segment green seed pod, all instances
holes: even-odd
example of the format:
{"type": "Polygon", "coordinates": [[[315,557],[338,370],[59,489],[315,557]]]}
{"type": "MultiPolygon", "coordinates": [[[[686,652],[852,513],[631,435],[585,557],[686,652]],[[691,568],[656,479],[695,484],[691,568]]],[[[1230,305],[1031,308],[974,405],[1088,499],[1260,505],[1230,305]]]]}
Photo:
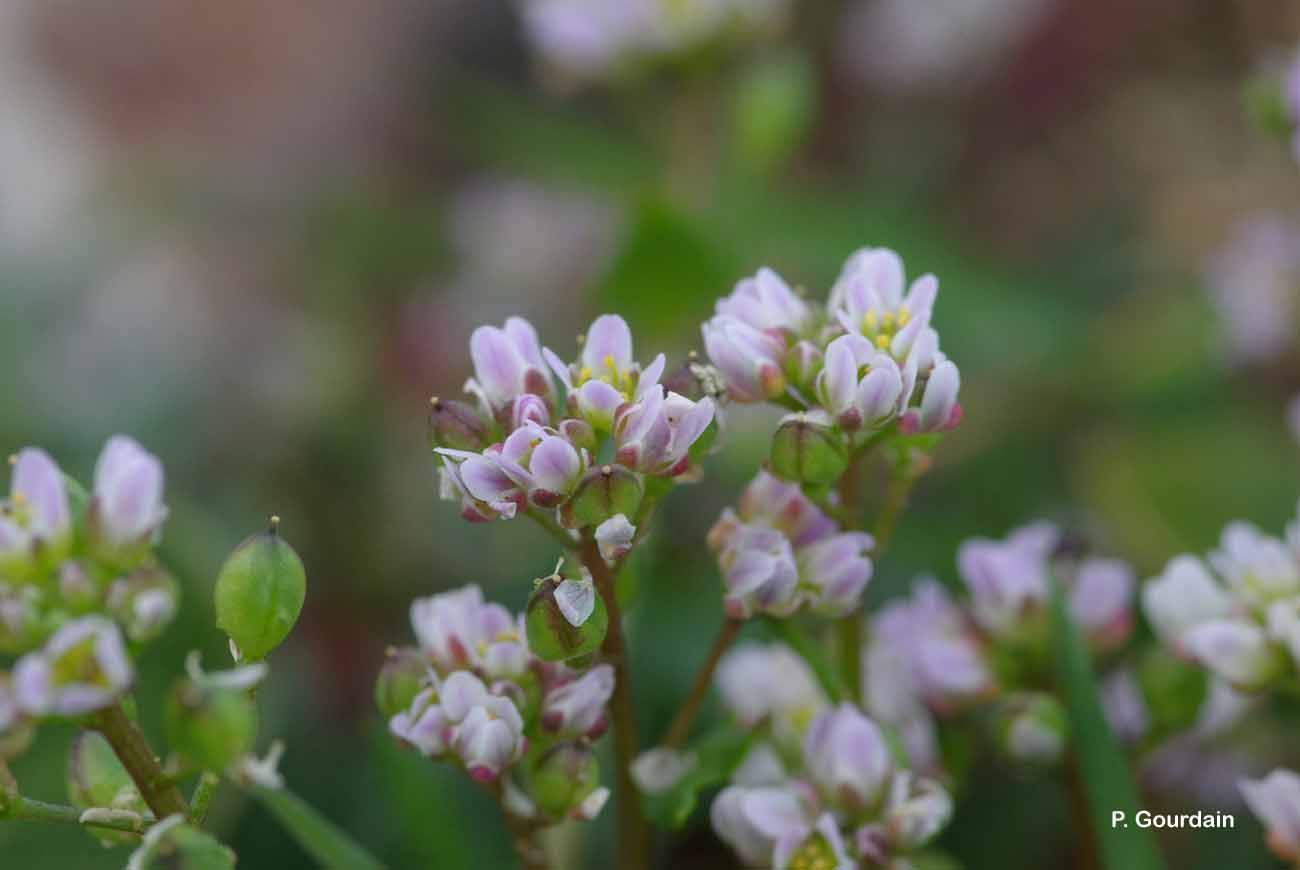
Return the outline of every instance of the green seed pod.
{"type": "Polygon", "coordinates": [[[564,507],[566,516],[574,526],[596,526],[618,513],[630,518],[636,517],[643,496],[643,486],[639,475],[622,465],[603,465],[589,470],[579,483],[572,497],[564,507]]]}
{"type": "Polygon", "coordinates": [[[188,679],[182,679],[174,686],[164,705],[164,726],[171,748],[199,767],[211,770],[223,770],[252,748],[257,729],[257,715],[254,702],[247,693],[228,689],[203,689],[188,679]]]}
{"type": "Polygon", "coordinates": [[[489,423],[477,409],[463,402],[432,397],[429,419],[429,434],[431,446],[479,452],[491,443],[491,431],[489,423]]]}
{"type": "Polygon", "coordinates": [[[603,642],[608,626],[608,614],[604,604],[589,580],[570,580],[556,574],[538,581],[526,608],[525,624],[529,648],[535,655],[546,661],[566,661],[595,652],[603,642]]]}
{"type": "Polygon", "coordinates": [[[583,802],[599,785],[599,765],[593,750],[587,745],[576,743],[562,743],[553,747],[539,757],[532,768],[530,780],[532,796],[537,805],[546,816],[553,819],[563,818],[579,808],[583,802]]]}
{"type": "Polygon", "coordinates": [[[305,596],[305,571],[299,556],[277,533],[279,517],[272,517],[270,529],[266,532],[252,536],[239,545],[224,564],[217,578],[214,595],[217,624],[235,644],[241,661],[260,661],[284,640],[298,619],[305,596]]]}
{"type": "Polygon", "coordinates": [[[411,647],[389,648],[386,660],[380,671],[375,684],[375,701],[381,715],[386,719],[409,709],[416,695],[428,685],[429,660],[419,650],[411,647]]]}
{"type": "Polygon", "coordinates": [[[830,426],[812,419],[803,414],[795,414],[788,417],[781,423],[773,437],[770,460],[772,473],[790,481],[813,484],[828,484],[838,479],[848,465],[847,450],[838,432],[830,426]]]}
{"type": "MultiPolygon", "coordinates": [[[[87,731],[79,733],[69,748],[67,772],[67,784],[69,799],[74,806],[83,810],[95,807],[119,809],[144,814],[149,810],[135,787],[131,777],[118,760],[107,740],[97,732],[87,731]]],[[[123,845],[134,841],[135,837],[123,832],[87,828],[99,841],[107,845],[123,845]]]]}
{"type": "Polygon", "coordinates": [[[233,851],[208,834],[184,822],[181,816],[176,815],[160,823],[150,830],[137,851],[132,855],[130,867],[142,870],[232,870],[235,866],[236,857],[233,851]]]}

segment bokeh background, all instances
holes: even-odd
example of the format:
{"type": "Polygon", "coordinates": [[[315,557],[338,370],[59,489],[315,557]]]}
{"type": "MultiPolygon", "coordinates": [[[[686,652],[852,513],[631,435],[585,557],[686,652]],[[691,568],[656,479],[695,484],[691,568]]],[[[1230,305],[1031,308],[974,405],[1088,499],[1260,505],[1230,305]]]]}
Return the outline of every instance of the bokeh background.
{"type": "MultiPolygon", "coordinates": [[[[520,524],[466,525],[440,501],[424,429],[428,396],[456,394],[469,371],[467,337],[475,325],[523,313],[562,356],[595,314],[615,310],[631,321],[642,359],[661,349],[677,360],[698,344],[698,324],[737,279],[767,264],[820,297],[854,247],[886,244],[942,282],[935,322],[963,375],[964,425],[945,440],[869,592],[876,603],[926,571],[952,582],[957,542],[1043,515],[1064,521],[1152,575],[1174,553],[1211,548],[1223,523],[1242,516],[1275,531],[1295,512],[1300,455],[1284,409],[1300,386],[1296,330],[1271,353],[1253,353],[1249,322],[1277,324],[1215,267],[1247,221],[1300,219],[1300,171],[1285,146],[1254,131],[1241,105],[1243,83],[1300,43],[1300,7],[1286,0],[793,0],[761,25],[594,71],[582,31],[543,47],[506,0],[4,0],[0,8],[0,449],[40,442],[83,477],[108,434],[130,432],[166,462],[170,510],[164,552],[185,587],[184,615],[141,663],[144,726],[155,736],[157,699],[192,646],[220,662],[223,642],[212,624],[210,585],[223,554],[274,511],[309,567],[308,604],[261,697],[264,735],[285,737],[287,781],[396,868],[505,868],[512,860],[493,806],[453,773],[395,749],[371,703],[371,683],[387,644],[409,642],[408,601],[468,581],[515,608],[557,555],[541,532],[520,524]]],[[[644,733],[659,733],[720,620],[719,581],[702,545],[706,529],[762,459],[770,416],[734,414],[728,447],[709,461],[707,483],[675,492],[638,574],[632,633],[635,691],[644,733]]],[[[941,846],[969,868],[1058,867],[1082,855],[1060,785],[989,766],[963,794],[941,846]]],[[[1171,867],[1270,867],[1258,824],[1235,803],[1234,776],[1259,773],[1298,750],[1248,744],[1226,758],[1165,773],[1182,787],[1148,787],[1154,805],[1236,809],[1238,831],[1167,836],[1171,867]]],[[[269,819],[225,788],[214,806],[215,825],[249,868],[307,867],[311,863],[269,819]]],[[[3,867],[116,867],[125,859],[66,829],[0,825],[3,867]]],[[[67,735],[49,729],[15,772],[33,794],[60,800],[67,735]]],[[[663,845],[664,867],[730,867],[702,817],[663,845]]],[[[591,827],[562,834],[571,866],[611,867],[612,812],[591,827]]],[[[1280,310],[1300,311],[1300,267],[1280,310]]]]}

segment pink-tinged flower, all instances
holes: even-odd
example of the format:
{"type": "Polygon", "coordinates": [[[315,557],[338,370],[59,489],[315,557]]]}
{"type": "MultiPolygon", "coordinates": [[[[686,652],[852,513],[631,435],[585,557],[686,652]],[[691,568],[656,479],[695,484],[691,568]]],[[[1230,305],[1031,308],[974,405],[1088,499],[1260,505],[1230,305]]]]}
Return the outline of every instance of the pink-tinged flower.
{"type": "Polygon", "coordinates": [[[729,394],[734,401],[748,403],[761,402],[782,395],[786,389],[786,379],[782,368],[786,347],[783,339],[768,333],[732,316],[718,315],[702,325],[702,335],[706,353],[723,378],[729,394]]]}
{"type": "Polygon", "coordinates": [[[527,495],[505,472],[498,461],[487,455],[438,447],[436,451],[442,458],[440,473],[440,497],[444,500],[461,502],[461,517],[471,522],[483,522],[494,518],[511,519],[527,504],[527,495]]]}
{"type": "Polygon", "coordinates": [[[1240,221],[1227,241],[1209,263],[1206,278],[1211,297],[1222,320],[1229,352],[1236,362],[1245,364],[1275,359],[1296,345],[1295,323],[1300,314],[1300,295],[1295,291],[1300,278],[1300,223],[1277,214],[1255,214],[1240,221]]]}
{"type": "Polygon", "coordinates": [[[927,779],[915,780],[909,771],[898,771],[892,780],[883,820],[883,825],[887,841],[892,850],[907,851],[925,844],[947,825],[953,814],[952,799],[942,785],[935,781],[927,779]]]}
{"type": "Polygon", "coordinates": [[[761,470],[746,487],[738,501],[739,519],[746,523],[758,522],[779,530],[788,537],[795,547],[802,547],[834,534],[837,530],[836,524],[817,507],[803,492],[798,484],[782,480],[761,470]]]}
{"type": "MultiPolygon", "coordinates": [[[[909,434],[947,431],[956,427],[962,419],[962,408],[958,401],[958,394],[960,387],[960,375],[957,366],[940,354],[933,364],[925,381],[919,406],[905,410],[900,417],[899,428],[909,434]]],[[[911,376],[913,364],[910,360],[905,369],[905,384],[911,376]]],[[[905,390],[909,398],[913,391],[908,383],[905,390]]]]}
{"type": "MultiPolygon", "coordinates": [[[[798,586],[799,576],[794,552],[789,540],[779,531],[761,526],[736,524],[717,553],[724,584],[724,608],[731,619],[746,619],[758,612],[784,617],[793,614],[803,602],[798,586]]],[[[729,509],[718,524],[734,524],[729,509]]]]}
{"type": "Polygon", "coordinates": [[[904,270],[901,258],[891,250],[883,248],[862,248],[849,256],[831,292],[827,307],[848,333],[864,336],[875,348],[888,352],[898,363],[906,359],[918,337],[928,329],[938,286],[937,278],[928,274],[916,279],[904,294],[904,270]]]}
{"type": "Polygon", "coordinates": [[[427,757],[438,757],[448,750],[451,733],[451,725],[439,704],[436,689],[431,686],[419,692],[413,700],[409,709],[392,716],[389,722],[389,731],[402,741],[413,746],[427,757]]]}
{"type": "Polygon", "coordinates": [[[698,760],[694,753],[665,746],[658,746],[640,753],[630,767],[631,776],[642,794],[655,795],[666,793],[694,768],[698,760]]]}
{"type": "Polygon", "coordinates": [[[419,644],[429,657],[434,668],[443,674],[462,669],[475,669],[490,679],[508,678],[523,674],[528,668],[529,655],[521,625],[503,606],[485,601],[478,585],[468,585],[458,589],[413,601],[411,608],[411,621],[419,644]]]}
{"type": "Polygon", "coordinates": [[[1133,627],[1133,615],[1132,608],[1135,577],[1132,567],[1119,560],[1102,558],[1087,558],[1080,563],[1072,579],[1067,594],[1067,605],[1072,618],[1097,649],[1110,649],[1120,644],[1127,638],[1133,627]]]}
{"type": "Polygon", "coordinates": [[[1300,775],[1286,769],[1276,769],[1260,780],[1240,780],[1239,787],[1242,795],[1251,810],[1266,828],[1269,847],[1286,862],[1293,863],[1300,859],[1300,775]]]}
{"type": "Polygon", "coordinates": [[[113,549],[131,549],[147,544],[158,531],[167,515],[167,510],[162,501],[164,474],[161,462],[133,439],[120,435],[109,438],[95,465],[91,525],[98,540],[113,549]]]}
{"type": "Polygon", "coordinates": [[[829,812],[823,812],[812,826],[805,826],[791,829],[777,841],[773,854],[773,867],[782,870],[796,870],[807,867],[826,868],[830,870],[856,870],[858,865],[847,852],[843,838],[835,819],[829,812]]]}
{"type": "Polygon", "coordinates": [[[550,419],[550,409],[546,400],[539,396],[531,394],[525,394],[515,399],[510,407],[511,419],[511,430],[518,429],[530,424],[542,427],[549,425],[550,419]]]}
{"type": "Polygon", "coordinates": [[[1236,596],[1254,607],[1264,608],[1273,601],[1300,594],[1300,561],[1286,543],[1263,533],[1251,524],[1244,522],[1229,523],[1222,533],[1219,549],[1210,553],[1207,559],[1236,596]]]}
{"type": "Polygon", "coordinates": [[[610,432],[620,408],[651,392],[658,383],[665,366],[665,356],[659,353],[644,370],[634,359],[631,331],[626,322],[618,315],[602,315],[593,322],[584,338],[579,360],[573,365],[567,365],[552,351],[544,349],[543,354],[551,369],[565,386],[572,411],[580,416],[596,429],[610,432]]]}
{"type": "Polygon", "coordinates": [[[548,688],[542,703],[542,725],[549,731],[567,735],[595,738],[605,731],[607,724],[605,708],[614,690],[614,669],[606,663],[594,667],[576,679],[548,688]]]}
{"type": "Polygon", "coordinates": [[[530,502],[540,507],[554,508],[572,493],[587,465],[587,455],[557,433],[532,423],[528,424],[509,435],[499,450],[489,449],[482,455],[495,463],[517,488],[525,494],[530,502]]]}
{"type": "Polygon", "coordinates": [[[617,462],[629,468],[653,475],[676,475],[686,471],[690,462],[689,450],[713,421],[715,410],[713,401],[706,397],[696,402],[671,391],[665,396],[661,388],[647,390],[635,403],[620,411],[614,427],[617,462]]]}
{"type": "Polygon", "coordinates": [[[1142,590],[1142,604],[1147,619],[1163,642],[1177,650],[1184,651],[1183,638],[1189,630],[1200,624],[1228,616],[1235,609],[1232,599],[1211,575],[1201,560],[1188,554],[1171,559],[1161,574],[1145,583],[1142,590]]]}
{"type": "Polygon", "coordinates": [[[797,752],[805,730],[814,717],[828,705],[827,698],[807,664],[789,648],[781,644],[751,644],[739,645],[726,653],[719,663],[714,679],[723,703],[742,728],[752,728],[764,721],[771,721],[774,738],[778,744],[797,752]]]}
{"type": "Polygon", "coordinates": [[[87,616],[65,624],[47,642],[42,650],[28,654],[19,659],[14,668],[14,692],[19,708],[31,715],[75,716],[110,706],[129,689],[133,675],[119,629],[113,622],[98,616],[87,616]]]}
{"type": "Polygon", "coordinates": [[[957,559],[959,572],[970,590],[974,619],[985,631],[996,637],[1003,637],[1013,633],[1020,627],[1025,616],[1037,611],[1045,604],[1048,592],[1047,580],[1048,560],[1059,538],[1056,528],[1049,523],[1036,523],[1015,530],[1002,541],[978,538],[964,542],[959,549],[957,559]]]}
{"type": "Polygon", "coordinates": [[[71,521],[65,484],[59,467],[44,450],[29,447],[20,451],[14,462],[9,500],[0,506],[0,563],[26,561],[37,549],[66,543],[71,526],[71,521]]]}
{"type": "Polygon", "coordinates": [[[743,864],[750,867],[775,867],[775,853],[778,843],[795,838],[802,839],[811,826],[813,812],[807,801],[793,789],[785,786],[749,788],[730,786],[716,796],[710,809],[710,818],[715,834],[733,849],[743,864]]]}
{"type": "Polygon", "coordinates": [[[481,680],[466,671],[457,671],[446,678],[438,690],[439,704],[451,728],[450,748],[460,759],[472,777],[483,782],[493,781],[503,769],[519,760],[526,748],[526,740],[523,736],[523,721],[516,706],[509,698],[491,693],[481,680]]]}
{"type": "Polygon", "coordinates": [[[601,523],[597,528],[595,534],[595,539],[602,557],[608,562],[612,562],[627,554],[631,549],[635,539],[636,529],[624,514],[620,513],[601,523]]]}
{"type": "Polygon", "coordinates": [[[894,767],[884,736],[876,724],[850,703],[842,703],[835,708],[823,711],[813,722],[805,736],[803,756],[806,772],[821,796],[829,803],[851,813],[867,811],[879,804],[894,767]]]}
{"type": "Polygon", "coordinates": [[[1249,691],[1262,688],[1280,674],[1284,663],[1281,650],[1271,642],[1263,629],[1254,623],[1235,619],[1215,619],[1196,625],[1183,635],[1183,644],[1187,652],[1199,663],[1236,688],[1249,691]]]}
{"type": "Polygon", "coordinates": [[[826,349],[823,369],[817,379],[817,393],[822,405],[842,427],[848,430],[879,427],[895,417],[900,410],[899,404],[903,391],[902,373],[892,356],[875,348],[867,338],[852,332],[834,339],[826,349]]]}
{"type": "Polygon", "coordinates": [[[812,610],[822,616],[837,618],[852,612],[859,606],[863,591],[872,575],[872,563],[866,554],[875,546],[871,535],[859,532],[850,532],[835,535],[801,548],[797,554],[798,573],[801,582],[810,589],[812,610]]]}
{"type": "Polygon", "coordinates": [[[744,278],[736,284],[733,292],[716,303],[716,315],[734,318],[758,330],[772,334],[798,335],[808,327],[811,316],[810,308],[774,270],[764,267],[751,277],[744,278]]]}
{"type": "Polygon", "coordinates": [[[502,327],[480,326],[471,335],[470,347],[475,376],[466,382],[465,389],[478,397],[488,413],[495,415],[507,410],[515,400],[528,393],[548,400],[554,393],[542,355],[536,331],[528,321],[518,317],[510,317],[502,327]]]}
{"type": "Polygon", "coordinates": [[[896,718],[887,713],[906,713],[905,704],[891,703],[880,695],[885,687],[893,684],[937,712],[945,712],[991,692],[994,687],[993,677],[980,644],[961,612],[934,579],[924,579],[917,583],[910,598],[892,602],[872,618],[864,680],[873,713],[880,707],[887,721],[896,718]]]}

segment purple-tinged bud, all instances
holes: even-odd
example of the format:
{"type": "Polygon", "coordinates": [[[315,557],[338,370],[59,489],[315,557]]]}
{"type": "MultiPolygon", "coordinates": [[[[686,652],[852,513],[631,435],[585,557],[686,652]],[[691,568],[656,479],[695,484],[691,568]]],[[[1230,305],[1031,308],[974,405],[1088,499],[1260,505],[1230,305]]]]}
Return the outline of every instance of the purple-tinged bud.
{"type": "Polygon", "coordinates": [[[88,525],[90,534],[98,550],[114,558],[128,561],[138,557],[150,546],[168,513],[162,501],[164,474],[161,462],[131,438],[119,435],[109,439],[97,461],[94,474],[94,485],[88,525]]]}
{"type": "MultiPolygon", "coordinates": [[[[118,759],[106,739],[96,731],[82,731],[74,738],[69,748],[67,771],[67,792],[71,804],[79,809],[106,808],[135,813],[142,817],[149,811],[129,774],[118,759]]],[[[127,833],[87,827],[105,845],[125,845],[136,841],[136,836],[127,833]]]]}
{"type": "Polygon", "coordinates": [[[404,711],[409,710],[417,695],[429,685],[430,663],[420,650],[410,647],[387,649],[385,661],[379,672],[375,685],[375,703],[381,715],[386,719],[390,719],[404,711]]]}
{"type": "Polygon", "coordinates": [[[411,622],[421,648],[428,656],[434,668],[445,674],[468,667],[480,671],[490,679],[512,679],[521,676],[528,668],[528,650],[523,640],[523,632],[518,620],[499,604],[485,603],[480,587],[472,585],[414,601],[411,606],[411,622]]]}
{"type": "Polygon", "coordinates": [[[1068,589],[1067,601],[1070,614],[1095,649],[1103,651],[1114,649],[1125,641],[1131,632],[1134,624],[1133,601],[1136,579],[1132,568],[1121,560],[1102,558],[1086,558],[1078,565],[1068,589]]]}
{"type": "Polygon", "coordinates": [[[598,525],[595,534],[595,539],[602,557],[608,562],[613,562],[630,552],[635,540],[636,529],[624,514],[618,514],[598,525]]]}
{"type": "Polygon", "coordinates": [[[173,687],[164,705],[163,720],[169,746],[200,769],[222,771],[252,748],[257,729],[257,710],[248,692],[229,689],[205,689],[188,679],[180,679],[173,687]]]}
{"type": "Polygon", "coordinates": [[[810,779],[827,802],[852,814],[864,813],[879,805],[884,795],[884,788],[894,768],[887,745],[879,728],[851,704],[843,703],[837,707],[824,711],[814,720],[805,737],[804,748],[804,763],[810,779]]]}
{"type": "Polygon", "coordinates": [[[593,739],[603,733],[607,726],[605,707],[613,693],[615,679],[612,665],[602,664],[593,667],[576,679],[548,689],[543,700],[541,722],[546,730],[564,735],[581,736],[593,739]]]}
{"type": "Polygon", "coordinates": [[[396,713],[389,720],[389,731],[402,743],[413,747],[426,756],[437,757],[448,751],[453,734],[452,725],[439,703],[437,692],[431,685],[417,694],[408,709],[396,713]]]}
{"type": "Polygon", "coordinates": [[[22,578],[53,566],[66,554],[71,540],[71,516],[67,490],[62,472],[50,456],[38,448],[25,448],[14,458],[10,497],[7,502],[0,504],[0,568],[13,576],[22,578]]]}
{"type": "Polygon", "coordinates": [[[633,404],[620,411],[614,427],[617,461],[624,466],[649,474],[675,476],[684,472],[689,467],[691,447],[705,434],[714,418],[715,406],[709,397],[696,402],[674,393],[665,394],[657,388],[646,392],[633,404]]]}
{"type": "Polygon", "coordinates": [[[516,398],[511,404],[510,413],[510,420],[513,430],[528,425],[546,427],[550,422],[550,409],[546,400],[537,395],[529,393],[516,398]]]}
{"type": "Polygon", "coordinates": [[[812,605],[813,612],[832,618],[839,618],[856,610],[860,604],[862,594],[872,575],[872,563],[866,554],[874,548],[874,540],[870,534],[853,532],[835,535],[801,548],[797,554],[800,582],[815,589],[812,605]]]}
{"type": "Polygon", "coordinates": [[[529,393],[549,398],[553,389],[548,376],[535,329],[524,318],[512,317],[507,320],[503,328],[484,326],[477,328],[471,336],[470,346],[475,374],[466,384],[467,391],[477,395],[487,408],[495,412],[504,409],[518,396],[529,393]]]}
{"type": "Polygon", "coordinates": [[[1276,769],[1260,780],[1243,779],[1238,785],[1247,805],[1266,828],[1268,845],[1283,861],[1292,864],[1300,859],[1300,775],[1286,769],[1276,769]]]}
{"type": "Polygon", "coordinates": [[[737,283],[732,293],[716,302],[716,311],[719,316],[732,317],[758,330],[778,333],[782,332],[797,333],[803,330],[810,319],[811,311],[807,303],[772,269],[763,266],[754,276],[745,278],[737,283]]]}
{"type": "Polygon", "coordinates": [[[902,416],[899,425],[901,430],[909,434],[949,431],[957,426],[962,418],[961,407],[957,400],[960,384],[960,376],[956,365],[947,359],[935,364],[926,382],[919,408],[908,409],[902,416]]]}
{"type": "Polygon", "coordinates": [[[568,579],[555,574],[538,580],[526,609],[525,621],[529,650],[543,661],[567,661],[592,653],[600,647],[608,628],[608,615],[603,601],[597,593],[590,578],[568,579]]]}
{"type": "Polygon", "coordinates": [[[460,500],[463,516],[467,521],[478,522],[498,517],[510,519],[526,506],[526,494],[514,480],[505,472],[497,458],[497,452],[490,449],[481,454],[437,448],[436,452],[443,458],[440,481],[440,496],[446,500],[460,500]]]}
{"type": "Polygon", "coordinates": [[[787,617],[800,607],[798,567],[789,539],[779,531],[762,526],[738,524],[728,510],[710,532],[710,543],[718,552],[718,559],[724,582],[724,609],[730,619],[746,619],[758,612],[787,617]]]}
{"type": "Polygon", "coordinates": [[[733,400],[748,403],[759,402],[778,397],[786,391],[786,382],[782,362],[786,350],[784,340],[759,330],[735,317],[719,315],[702,325],[702,334],[705,348],[710,360],[720,373],[733,400]]]}
{"type": "Polygon", "coordinates": [[[567,418],[559,424],[559,432],[566,439],[578,450],[592,452],[596,450],[598,443],[594,430],[590,424],[583,420],[576,418],[567,418]]]}
{"type": "Polygon", "coordinates": [[[1066,714],[1061,704],[1052,696],[1041,693],[1021,693],[1008,698],[1000,711],[997,729],[999,745],[1004,754],[1013,761],[1034,765],[1051,765],[1060,760],[1064,750],[1068,728],[1066,714]]]}
{"type": "Polygon", "coordinates": [[[479,452],[491,443],[492,430],[489,422],[479,410],[463,402],[432,397],[429,419],[429,435],[432,448],[448,448],[473,452],[479,452]]]}
{"type": "Polygon", "coordinates": [[[481,782],[491,782],[507,767],[518,761],[526,748],[522,719],[514,703],[508,698],[490,692],[480,679],[465,671],[457,671],[446,679],[438,691],[440,708],[452,728],[451,747],[472,777],[481,782]]]}
{"type": "Polygon", "coordinates": [[[848,464],[847,451],[842,437],[831,425],[829,418],[820,412],[788,414],[781,422],[773,437],[770,460],[772,473],[789,481],[813,484],[826,484],[837,480],[844,472],[848,464]]]}
{"type": "Polygon", "coordinates": [[[127,577],[117,579],[109,586],[105,599],[107,611],[123,628],[128,639],[136,644],[146,642],[158,636],[171,622],[178,610],[179,586],[171,575],[157,566],[149,566],[137,570],[127,577]]]}
{"type": "Polygon", "coordinates": [[[623,465],[608,464],[592,468],[584,475],[563,511],[574,526],[598,526],[615,515],[636,516],[643,496],[643,486],[639,475],[623,465]]]}
{"type": "Polygon", "coordinates": [[[545,752],[533,765],[529,779],[531,796],[539,809],[550,819],[561,819],[567,816],[576,816],[586,820],[593,818],[608,797],[609,790],[600,787],[599,764],[593,750],[583,743],[566,742],[557,745],[545,752]],[[592,795],[601,792],[593,801],[592,795]]]}
{"type": "Polygon", "coordinates": [[[1285,663],[1281,649],[1269,640],[1263,629],[1256,624],[1239,619],[1217,619],[1199,624],[1184,635],[1183,642],[1188,652],[1205,667],[1236,688],[1247,691],[1262,689],[1282,673],[1285,663]]]}
{"type": "Polygon", "coordinates": [[[113,704],[129,689],[133,675],[119,629],[109,620],[96,616],[87,616],[66,624],[51,637],[42,650],[24,655],[15,665],[13,677],[14,694],[20,709],[33,716],[53,715],[74,716],[98,710],[113,704]]]}

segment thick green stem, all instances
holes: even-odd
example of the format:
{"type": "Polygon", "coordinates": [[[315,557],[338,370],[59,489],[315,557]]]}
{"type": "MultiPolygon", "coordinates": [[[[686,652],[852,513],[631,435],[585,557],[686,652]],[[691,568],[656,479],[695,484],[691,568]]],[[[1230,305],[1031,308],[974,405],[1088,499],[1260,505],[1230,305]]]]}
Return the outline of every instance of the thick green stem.
{"type": "Polygon", "coordinates": [[[93,720],[93,725],[106,739],[121,763],[131,777],[144,801],[159,819],[178,813],[188,816],[189,808],[178,787],[168,779],[141,733],[120,706],[116,705],[100,712],[93,720]]]}
{"type": "Polygon", "coordinates": [[[202,825],[206,818],[207,812],[220,781],[219,775],[211,771],[204,771],[200,777],[191,798],[191,820],[198,825],[202,825]]]}
{"type": "Polygon", "coordinates": [[[4,760],[0,758],[0,819],[6,819],[73,824],[84,827],[138,834],[142,833],[157,820],[153,817],[126,813],[93,815],[89,818],[84,818],[85,811],[75,807],[48,803],[23,796],[19,793],[18,785],[4,760]]]}
{"type": "Polygon", "coordinates": [[[644,870],[648,865],[651,832],[640,810],[639,796],[631,772],[631,765],[637,756],[639,741],[632,699],[621,616],[615,585],[615,576],[600,554],[592,533],[588,529],[583,536],[579,553],[583,563],[591,575],[608,613],[608,628],[601,651],[615,670],[615,684],[610,704],[617,769],[620,858],[618,866],[624,870],[644,870]]]}
{"type": "Polygon", "coordinates": [[[734,640],[742,624],[740,620],[726,619],[719,631],[705,661],[698,671],[689,693],[670,724],[662,745],[672,748],[680,747],[688,736],[690,728],[711,686],[713,674],[721,657],[734,640]]]}

